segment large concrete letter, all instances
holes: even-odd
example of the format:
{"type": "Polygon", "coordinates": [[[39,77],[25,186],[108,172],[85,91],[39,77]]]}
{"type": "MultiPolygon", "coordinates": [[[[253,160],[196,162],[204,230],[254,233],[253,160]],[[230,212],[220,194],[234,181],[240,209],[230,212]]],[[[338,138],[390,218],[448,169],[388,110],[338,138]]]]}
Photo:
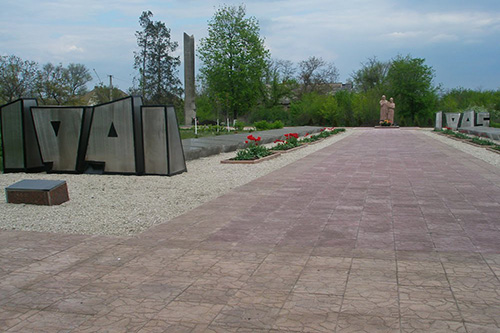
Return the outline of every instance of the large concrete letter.
{"type": "Polygon", "coordinates": [[[477,115],[477,126],[480,126],[489,127],[490,123],[490,113],[488,112],[478,112],[477,115]]]}
{"type": "Polygon", "coordinates": [[[435,129],[437,130],[441,130],[442,128],[442,117],[443,113],[444,112],[440,111],[435,114],[435,129]]]}
{"type": "Polygon", "coordinates": [[[141,102],[140,98],[128,97],[108,103],[95,106],[94,109],[90,132],[86,155],[86,162],[92,164],[104,163],[104,173],[128,173],[133,174],[142,173],[144,162],[142,144],[142,127],[140,115],[140,106],[141,102]]]}
{"type": "Polygon", "coordinates": [[[1,136],[3,151],[3,162],[4,172],[35,171],[39,171],[44,168],[36,136],[31,113],[30,108],[37,105],[36,99],[20,99],[0,107],[1,136]]]}
{"type": "Polygon", "coordinates": [[[447,127],[449,127],[453,130],[457,130],[458,126],[459,126],[461,114],[459,113],[445,113],[447,127]]]}
{"type": "Polygon", "coordinates": [[[173,106],[143,106],[142,109],[143,134],[145,162],[145,174],[168,175],[174,175],[186,171],[186,167],[182,144],[180,137],[175,110],[173,106]]]}
{"type": "Polygon", "coordinates": [[[475,111],[471,110],[467,111],[466,110],[463,114],[461,122],[460,127],[474,127],[475,123],[475,111]]]}
{"type": "Polygon", "coordinates": [[[185,125],[192,125],[192,119],[195,118],[195,53],[194,36],[190,36],[184,33],[184,70],[185,92],[184,110],[185,120],[185,125]]]}
{"type": "Polygon", "coordinates": [[[77,172],[79,163],[78,156],[80,146],[86,144],[86,140],[82,138],[82,127],[83,119],[86,113],[86,107],[32,107],[31,109],[42,156],[43,161],[47,166],[47,171],[60,172],[77,172]]]}

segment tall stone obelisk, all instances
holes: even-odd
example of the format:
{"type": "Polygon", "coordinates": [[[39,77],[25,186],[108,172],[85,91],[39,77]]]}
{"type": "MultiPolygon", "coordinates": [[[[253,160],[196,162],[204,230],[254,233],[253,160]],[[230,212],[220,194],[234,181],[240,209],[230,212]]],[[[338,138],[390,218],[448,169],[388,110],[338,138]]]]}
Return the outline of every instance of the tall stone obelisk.
{"type": "Polygon", "coordinates": [[[195,56],[194,35],[189,36],[184,32],[184,70],[185,92],[184,110],[185,120],[185,125],[192,125],[192,119],[195,118],[195,56]]]}

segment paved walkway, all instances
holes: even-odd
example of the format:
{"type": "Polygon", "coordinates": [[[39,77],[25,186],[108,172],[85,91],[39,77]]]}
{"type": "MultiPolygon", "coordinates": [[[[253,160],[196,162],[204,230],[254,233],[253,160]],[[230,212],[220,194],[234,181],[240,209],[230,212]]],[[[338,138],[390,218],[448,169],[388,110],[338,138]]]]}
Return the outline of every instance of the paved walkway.
{"type": "Polygon", "coordinates": [[[360,130],[340,141],[284,168],[258,179],[181,216],[133,238],[104,237],[0,231],[0,331],[15,332],[371,332],[499,332],[500,325],[500,170],[416,131],[394,130],[360,130]]]}

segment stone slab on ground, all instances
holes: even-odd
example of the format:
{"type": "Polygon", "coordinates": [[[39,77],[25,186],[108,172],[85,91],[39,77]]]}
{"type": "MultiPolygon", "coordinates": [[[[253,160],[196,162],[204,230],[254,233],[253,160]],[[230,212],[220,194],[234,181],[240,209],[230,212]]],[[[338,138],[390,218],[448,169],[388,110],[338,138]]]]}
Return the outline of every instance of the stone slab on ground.
{"type": "Polygon", "coordinates": [[[338,142],[238,188],[176,218],[152,228],[136,237],[107,237],[11,231],[0,231],[0,326],[4,332],[92,332],[105,331],[128,332],[432,332],[494,332],[500,330],[500,219],[500,169],[418,131],[384,131],[369,129],[358,131],[338,142]]]}
{"type": "Polygon", "coordinates": [[[68,190],[66,181],[58,180],[42,180],[26,179],[17,182],[5,188],[6,196],[6,200],[8,203],[19,204],[24,204],[45,205],[50,206],[55,205],[59,205],[69,200],[68,190]]]}

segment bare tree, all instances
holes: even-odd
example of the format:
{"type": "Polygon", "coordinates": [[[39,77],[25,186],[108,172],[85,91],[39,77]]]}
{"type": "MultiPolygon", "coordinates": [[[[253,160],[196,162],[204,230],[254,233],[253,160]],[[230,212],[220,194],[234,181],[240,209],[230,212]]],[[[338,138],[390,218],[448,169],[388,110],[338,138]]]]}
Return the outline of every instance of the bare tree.
{"type": "Polygon", "coordinates": [[[330,90],[329,84],[334,83],[338,80],[339,75],[338,70],[333,63],[326,62],[324,59],[312,56],[307,60],[299,62],[299,71],[298,78],[299,82],[302,86],[302,93],[306,93],[315,91],[324,93],[330,90]]]}

